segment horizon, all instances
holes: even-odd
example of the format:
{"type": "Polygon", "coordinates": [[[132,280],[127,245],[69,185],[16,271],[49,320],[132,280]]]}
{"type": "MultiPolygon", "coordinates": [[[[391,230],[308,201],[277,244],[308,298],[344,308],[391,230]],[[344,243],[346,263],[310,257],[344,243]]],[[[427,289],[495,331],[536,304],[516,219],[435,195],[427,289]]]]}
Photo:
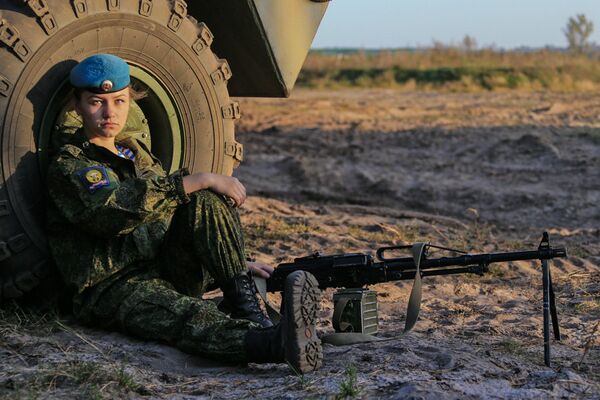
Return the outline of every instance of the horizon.
{"type": "MultiPolygon", "coordinates": [[[[310,51],[324,52],[331,51],[344,51],[342,52],[359,51],[373,52],[384,51],[427,51],[434,48],[433,44],[419,47],[346,47],[342,46],[334,47],[323,47],[317,48],[311,47],[310,51]]],[[[569,51],[568,45],[563,47],[557,46],[547,45],[542,47],[535,47],[523,46],[511,48],[503,48],[496,46],[491,46],[487,47],[479,46],[472,51],[485,50],[489,50],[501,52],[522,52],[546,50],[565,52],[569,51]]],[[[450,49],[460,47],[460,44],[454,43],[442,43],[444,47],[450,49]]],[[[594,43],[591,48],[594,53],[600,50],[600,43],[594,43]]]]}
{"type": "Polygon", "coordinates": [[[316,34],[312,49],[347,48],[380,49],[415,48],[428,48],[436,41],[448,46],[459,45],[467,34],[476,40],[478,48],[495,48],[501,50],[509,50],[521,48],[567,48],[567,42],[563,31],[569,18],[578,14],[583,14],[594,23],[594,30],[590,38],[591,43],[600,44],[600,6],[597,0],[579,0],[568,2],[557,0],[530,0],[526,2],[491,0],[484,2],[473,0],[455,0],[451,2],[440,0],[429,0],[396,2],[391,0],[371,0],[367,6],[358,0],[333,0],[329,7],[316,34]]]}

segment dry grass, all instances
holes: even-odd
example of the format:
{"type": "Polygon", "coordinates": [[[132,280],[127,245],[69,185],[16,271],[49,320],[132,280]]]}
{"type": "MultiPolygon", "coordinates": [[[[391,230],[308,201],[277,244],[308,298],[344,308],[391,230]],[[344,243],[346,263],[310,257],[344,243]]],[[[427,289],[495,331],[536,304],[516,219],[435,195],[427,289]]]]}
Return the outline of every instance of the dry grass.
{"type": "Polygon", "coordinates": [[[380,225],[372,226],[348,225],[347,232],[349,236],[357,240],[365,242],[368,244],[387,245],[406,244],[415,242],[418,236],[418,227],[413,225],[394,226],[380,225]]]}
{"type": "Polygon", "coordinates": [[[279,218],[263,218],[258,221],[251,223],[246,226],[246,234],[253,238],[258,236],[268,240],[279,240],[287,238],[291,235],[308,234],[320,231],[318,226],[311,226],[307,220],[295,220],[279,218]]]}
{"type": "Polygon", "coordinates": [[[87,399],[106,399],[127,397],[129,393],[148,394],[142,385],[137,384],[132,376],[121,366],[113,365],[109,363],[102,363],[83,361],[71,361],[45,365],[38,365],[32,374],[20,374],[4,383],[5,388],[11,391],[6,393],[15,398],[26,398],[53,397],[62,391],[67,390],[78,394],[78,398],[87,399]]]}
{"type": "Polygon", "coordinates": [[[595,313],[599,313],[600,311],[600,298],[595,298],[597,299],[589,300],[583,300],[581,303],[575,304],[574,308],[575,312],[584,314],[588,314],[593,312],[595,313]]]}
{"type": "Polygon", "coordinates": [[[266,218],[266,217],[244,225],[244,232],[247,244],[247,248],[252,252],[262,247],[272,244],[278,241],[293,241],[305,239],[319,232],[320,230],[319,226],[313,226],[306,220],[294,218],[272,217],[266,218]]]}
{"type": "Polygon", "coordinates": [[[9,303],[0,308],[0,349],[5,355],[4,361],[5,367],[0,374],[0,397],[13,398],[49,398],[58,397],[64,390],[79,394],[77,398],[88,399],[105,399],[126,397],[131,392],[146,394],[146,389],[135,381],[132,375],[126,371],[125,366],[102,357],[97,361],[79,360],[77,352],[51,338],[58,332],[62,331],[75,336],[85,342],[85,337],[66,325],[55,311],[43,313],[21,307],[15,303],[9,303]],[[50,363],[41,361],[39,355],[29,347],[33,344],[46,347],[62,355],[59,361],[50,363]],[[26,369],[19,369],[18,365],[27,365],[26,369]]]}
{"type": "Polygon", "coordinates": [[[21,307],[15,302],[3,305],[0,309],[0,338],[15,332],[21,332],[34,333],[39,336],[43,336],[51,334],[59,329],[55,322],[58,316],[56,311],[41,313],[21,307]]]}

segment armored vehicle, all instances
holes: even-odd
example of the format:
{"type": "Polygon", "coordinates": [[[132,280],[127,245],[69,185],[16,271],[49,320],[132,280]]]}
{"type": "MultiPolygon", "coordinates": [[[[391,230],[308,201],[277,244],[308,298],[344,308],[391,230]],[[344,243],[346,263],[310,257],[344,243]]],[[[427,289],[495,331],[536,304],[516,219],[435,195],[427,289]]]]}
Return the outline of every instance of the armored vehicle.
{"type": "Polygon", "coordinates": [[[243,158],[243,147],[234,138],[234,121],[240,117],[239,104],[229,96],[287,97],[290,93],[326,8],[328,0],[192,0],[187,3],[182,0],[0,0],[0,288],[0,299],[20,297],[51,278],[52,264],[49,259],[44,232],[44,213],[46,202],[44,175],[52,149],[81,124],[70,110],[68,73],[77,62],[95,53],[112,53],[125,59],[130,65],[134,86],[147,92],[148,96],[136,103],[127,123],[126,133],[146,141],[168,171],[186,167],[193,171],[209,171],[230,175],[243,158]]]}

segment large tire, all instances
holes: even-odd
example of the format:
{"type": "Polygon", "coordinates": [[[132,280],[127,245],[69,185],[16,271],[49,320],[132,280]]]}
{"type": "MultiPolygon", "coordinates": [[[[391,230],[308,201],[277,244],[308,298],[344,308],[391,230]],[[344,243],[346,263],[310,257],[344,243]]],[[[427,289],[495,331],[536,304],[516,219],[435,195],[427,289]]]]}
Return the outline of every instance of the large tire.
{"type": "Polygon", "coordinates": [[[1,137],[0,204],[0,299],[21,297],[47,279],[52,269],[44,233],[44,213],[46,205],[44,173],[48,160],[47,155],[59,113],[65,104],[68,72],[75,63],[95,53],[106,52],[121,56],[132,65],[134,78],[149,87],[154,99],[145,111],[152,134],[152,149],[170,171],[184,166],[193,171],[210,171],[229,175],[241,159],[241,147],[234,139],[234,119],[239,116],[238,105],[230,100],[226,85],[231,73],[226,62],[217,58],[211,50],[212,35],[206,26],[187,16],[186,4],[179,0],[0,0],[0,133],[1,137]]]}

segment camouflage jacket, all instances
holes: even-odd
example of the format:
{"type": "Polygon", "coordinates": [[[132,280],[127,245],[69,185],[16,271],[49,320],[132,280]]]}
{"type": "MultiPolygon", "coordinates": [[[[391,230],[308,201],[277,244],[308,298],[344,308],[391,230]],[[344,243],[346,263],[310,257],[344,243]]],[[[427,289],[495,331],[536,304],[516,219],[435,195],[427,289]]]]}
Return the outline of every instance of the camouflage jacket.
{"type": "Polygon", "coordinates": [[[82,131],[78,131],[69,144],[64,145],[53,159],[48,171],[47,184],[49,193],[48,222],[47,230],[50,250],[58,268],[66,283],[81,293],[85,288],[93,286],[114,275],[126,267],[155,257],[164,237],[171,218],[177,206],[190,200],[183,188],[183,178],[188,172],[184,169],[167,176],[159,162],[143,143],[131,138],[116,141],[132,150],[135,155],[135,161],[122,158],[88,141],[82,131]]]}

